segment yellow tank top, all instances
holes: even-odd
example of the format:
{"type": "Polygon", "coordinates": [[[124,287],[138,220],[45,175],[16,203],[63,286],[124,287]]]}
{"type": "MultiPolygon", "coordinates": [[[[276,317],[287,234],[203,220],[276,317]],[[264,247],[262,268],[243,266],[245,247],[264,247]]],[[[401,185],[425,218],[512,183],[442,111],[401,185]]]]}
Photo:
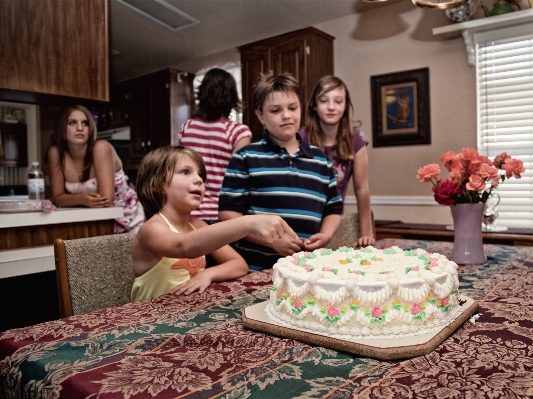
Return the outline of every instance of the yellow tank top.
{"type": "MultiPolygon", "coordinates": [[[[142,275],[136,278],[133,285],[131,298],[132,302],[139,301],[144,299],[157,297],[161,295],[167,294],[176,286],[182,284],[198,273],[204,270],[206,265],[205,256],[194,259],[180,259],[163,257],[156,265],[142,275]]],[[[159,213],[172,232],[179,233],[179,232],[160,211],[159,213]]],[[[189,223],[193,229],[195,228],[189,223]]]]}

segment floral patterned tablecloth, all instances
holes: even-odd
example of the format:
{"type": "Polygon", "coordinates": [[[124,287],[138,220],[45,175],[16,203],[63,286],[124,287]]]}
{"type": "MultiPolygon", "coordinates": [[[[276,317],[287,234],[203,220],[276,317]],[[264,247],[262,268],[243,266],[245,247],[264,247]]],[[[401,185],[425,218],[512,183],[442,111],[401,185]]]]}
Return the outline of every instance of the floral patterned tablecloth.
{"type": "MultiPolygon", "coordinates": [[[[533,247],[485,245],[488,263],[483,265],[461,266],[459,272],[462,293],[478,301],[480,318],[475,324],[466,323],[428,355],[399,362],[384,362],[355,356],[247,330],[242,327],[241,309],[267,299],[271,283],[271,271],[253,273],[234,281],[214,285],[204,293],[180,297],[166,296],[28,327],[10,330],[0,334],[0,398],[163,398],[352,398],[533,398],[533,247]]],[[[396,245],[406,249],[419,247],[447,255],[451,253],[453,243],[386,239],[375,244],[381,248],[396,245]]]]}

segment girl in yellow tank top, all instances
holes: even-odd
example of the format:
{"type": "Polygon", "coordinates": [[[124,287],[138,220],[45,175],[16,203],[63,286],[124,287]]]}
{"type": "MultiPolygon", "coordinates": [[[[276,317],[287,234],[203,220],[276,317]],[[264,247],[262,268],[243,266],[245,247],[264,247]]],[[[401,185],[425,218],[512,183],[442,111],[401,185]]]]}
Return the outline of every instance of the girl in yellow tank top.
{"type": "Polygon", "coordinates": [[[133,247],[133,261],[135,280],[132,290],[132,302],[167,294],[187,295],[196,291],[203,292],[212,283],[234,279],[246,275],[248,268],[243,258],[227,244],[246,236],[252,235],[266,246],[286,235],[296,239],[296,234],[279,216],[269,215],[253,215],[237,217],[231,220],[210,225],[202,220],[190,218],[190,213],[199,207],[205,193],[206,171],[204,163],[200,155],[190,148],[165,146],[157,149],[145,155],[140,166],[137,181],[137,194],[149,219],[143,225],[136,236],[133,247]],[[205,269],[205,254],[210,254],[218,265],[205,269]]]}

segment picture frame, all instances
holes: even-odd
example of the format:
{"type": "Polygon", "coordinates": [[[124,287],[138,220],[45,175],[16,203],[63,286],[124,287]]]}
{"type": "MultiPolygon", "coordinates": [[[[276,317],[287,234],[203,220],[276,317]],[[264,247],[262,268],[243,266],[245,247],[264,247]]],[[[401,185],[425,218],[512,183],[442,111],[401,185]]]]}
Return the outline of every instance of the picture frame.
{"type": "Polygon", "coordinates": [[[372,116],[373,130],[373,147],[408,145],[431,144],[430,112],[429,77],[429,68],[418,69],[371,76],[372,116]]]}

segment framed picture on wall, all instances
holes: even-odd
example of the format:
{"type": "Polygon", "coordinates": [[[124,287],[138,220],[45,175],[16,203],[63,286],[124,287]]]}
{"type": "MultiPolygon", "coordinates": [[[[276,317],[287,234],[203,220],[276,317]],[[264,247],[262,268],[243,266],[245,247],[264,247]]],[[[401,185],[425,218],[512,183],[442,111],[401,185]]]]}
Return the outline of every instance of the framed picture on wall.
{"type": "Polygon", "coordinates": [[[371,76],[372,119],[373,127],[373,147],[427,144],[431,144],[430,119],[429,72],[429,67],[413,70],[403,71],[380,75],[371,76]]]}

